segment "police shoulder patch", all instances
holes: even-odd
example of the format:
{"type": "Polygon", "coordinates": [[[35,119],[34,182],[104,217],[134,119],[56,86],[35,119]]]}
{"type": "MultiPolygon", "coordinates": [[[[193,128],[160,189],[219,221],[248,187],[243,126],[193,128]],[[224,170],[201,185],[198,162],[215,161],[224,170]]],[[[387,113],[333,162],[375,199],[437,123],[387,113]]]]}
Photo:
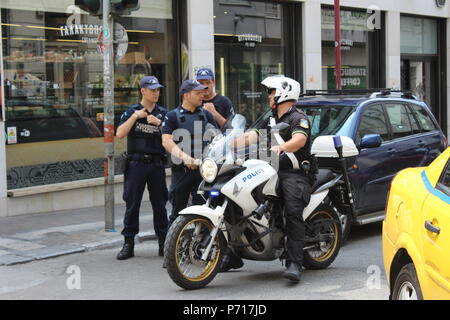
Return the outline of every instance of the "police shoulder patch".
{"type": "Polygon", "coordinates": [[[309,124],[308,120],[304,119],[301,119],[300,122],[300,127],[307,129],[309,129],[309,124]]]}

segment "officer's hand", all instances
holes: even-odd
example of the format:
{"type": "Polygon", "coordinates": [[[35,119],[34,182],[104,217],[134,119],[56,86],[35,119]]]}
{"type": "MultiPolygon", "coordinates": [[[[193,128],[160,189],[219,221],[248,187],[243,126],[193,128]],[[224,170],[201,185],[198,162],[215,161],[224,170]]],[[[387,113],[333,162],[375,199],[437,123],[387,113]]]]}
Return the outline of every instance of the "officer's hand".
{"type": "Polygon", "coordinates": [[[148,115],[147,118],[147,123],[152,125],[159,126],[162,124],[162,121],[154,116],[152,115],[148,115]]]}
{"type": "Polygon", "coordinates": [[[183,159],[184,163],[188,169],[193,170],[199,169],[198,168],[198,164],[196,160],[194,158],[190,157],[185,157],[187,158],[183,159]]]}
{"type": "Polygon", "coordinates": [[[210,103],[205,103],[203,106],[204,109],[214,114],[216,111],[215,105],[214,104],[209,102],[210,103]]]}
{"type": "Polygon", "coordinates": [[[277,145],[279,146],[275,146],[271,148],[272,149],[270,150],[278,155],[280,155],[281,152],[283,152],[281,145],[277,145]]]}
{"type": "Polygon", "coordinates": [[[137,119],[139,119],[146,118],[147,116],[147,114],[145,110],[144,109],[140,109],[142,110],[135,111],[133,115],[136,115],[137,119]]]}

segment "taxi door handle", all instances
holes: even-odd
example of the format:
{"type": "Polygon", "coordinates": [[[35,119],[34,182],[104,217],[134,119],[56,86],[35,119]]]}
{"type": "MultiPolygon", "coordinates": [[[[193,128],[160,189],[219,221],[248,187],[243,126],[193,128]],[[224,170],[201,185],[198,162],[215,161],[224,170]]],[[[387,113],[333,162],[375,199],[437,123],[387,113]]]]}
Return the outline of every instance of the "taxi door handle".
{"type": "Polygon", "coordinates": [[[425,228],[429,231],[431,232],[439,235],[440,233],[440,228],[433,225],[432,223],[433,222],[427,221],[425,223],[425,228]]]}

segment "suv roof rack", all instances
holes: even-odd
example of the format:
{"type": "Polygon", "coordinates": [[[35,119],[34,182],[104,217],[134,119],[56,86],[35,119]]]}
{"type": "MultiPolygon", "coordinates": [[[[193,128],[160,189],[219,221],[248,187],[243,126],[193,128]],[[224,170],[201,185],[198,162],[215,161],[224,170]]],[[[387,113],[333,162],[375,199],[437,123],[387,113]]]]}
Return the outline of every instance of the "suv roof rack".
{"type": "Polygon", "coordinates": [[[414,95],[412,91],[408,90],[395,90],[389,89],[383,91],[383,90],[379,92],[375,92],[371,94],[370,98],[375,98],[390,97],[395,96],[393,97],[398,97],[406,99],[410,99],[417,100],[416,96],[414,95]]]}
{"type": "Polygon", "coordinates": [[[339,89],[319,90],[306,90],[306,92],[300,95],[302,96],[306,96],[327,95],[355,95],[370,94],[387,90],[391,90],[390,89],[384,88],[373,88],[369,89],[345,89],[337,90],[339,89]]]}
{"type": "Polygon", "coordinates": [[[324,96],[349,95],[359,95],[370,94],[370,98],[378,98],[383,97],[394,96],[403,98],[408,99],[416,99],[412,91],[408,90],[402,90],[386,88],[372,88],[368,89],[345,89],[339,90],[335,89],[325,90],[306,90],[306,92],[300,95],[300,97],[315,96],[320,95],[324,96]]]}

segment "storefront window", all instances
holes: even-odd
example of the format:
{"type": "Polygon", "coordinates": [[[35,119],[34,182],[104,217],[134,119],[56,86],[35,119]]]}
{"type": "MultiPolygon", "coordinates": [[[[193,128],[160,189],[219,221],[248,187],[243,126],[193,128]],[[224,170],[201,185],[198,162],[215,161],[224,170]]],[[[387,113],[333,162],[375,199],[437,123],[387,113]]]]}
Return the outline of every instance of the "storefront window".
{"type": "MultiPolygon", "coordinates": [[[[103,58],[101,45],[96,44],[102,33],[102,21],[97,17],[88,15],[73,6],[73,1],[58,2],[45,0],[36,1],[49,3],[32,8],[29,1],[7,1],[1,12],[1,28],[2,32],[5,105],[6,112],[8,189],[97,177],[103,176],[103,58]]],[[[156,75],[165,86],[162,91],[160,104],[172,108],[176,103],[175,56],[174,43],[175,39],[171,0],[159,0],[141,6],[148,14],[137,11],[133,16],[121,17],[115,20],[116,33],[126,37],[128,43],[120,45],[123,53],[115,58],[115,122],[117,126],[121,114],[131,105],[139,101],[138,83],[144,75],[156,75]]],[[[116,156],[126,149],[126,139],[116,139],[116,156]]]]}
{"type": "MultiPolygon", "coordinates": [[[[380,87],[381,57],[383,53],[380,52],[381,44],[380,35],[381,29],[373,28],[373,31],[367,27],[370,14],[364,11],[356,11],[345,9],[341,9],[341,52],[342,78],[341,85],[342,89],[363,89],[371,87],[374,88],[380,87]]],[[[323,89],[336,89],[335,54],[335,41],[334,10],[331,8],[322,8],[322,85],[323,89]]]]}
{"type": "Polygon", "coordinates": [[[231,1],[215,0],[214,10],[216,91],[229,97],[234,103],[235,111],[245,115],[249,123],[255,121],[267,107],[267,95],[263,92],[260,83],[266,76],[285,73],[285,64],[284,57],[285,45],[282,20],[283,5],[274,3],[268,3],[252,1],[231,1]]]}
{"type": "Polygon", "coordinates": [[[438,54],[437,37],[437,20],[412,17],[401,16],[401,54],[438,54]]]}
{"type": "Polygon", "coordinates": [[[439,80],[439,61],[438,38],[438,28],[439,20],[435,19],[417,17],[401,16],[401,86],[403,90],[409,90],[413,91],[417,98],[426,102],[440,123],[445,118],[440,107],[439,96],[440,89],[439,80]]]}

